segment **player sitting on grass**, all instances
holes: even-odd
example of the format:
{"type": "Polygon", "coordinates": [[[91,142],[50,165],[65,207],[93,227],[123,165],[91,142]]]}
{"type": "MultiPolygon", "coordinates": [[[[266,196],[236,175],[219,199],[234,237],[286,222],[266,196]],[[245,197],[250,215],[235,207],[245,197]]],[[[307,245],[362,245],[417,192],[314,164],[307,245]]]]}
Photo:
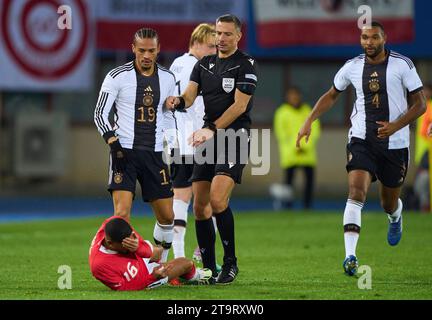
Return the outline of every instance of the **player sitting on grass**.
{"type": "Polygon", "coordinates": [[[94,277],[113,290],[140,290],[148,288],[153,288],[164,284],[172,279],[179,278],[187,284],[205,284],[211,278],[212,274],[211,270],[196,268],[193,261],[183,258],[178,258],[165,263],[159,263],[163,249],[161,246],[154,246],[148,241],[142,239],[140,235],[136,232],[126,220],[120,217],[113,216],[105,221],[98,231],[92,242],[89,255],[89,262],[91,271],[94,277]]]}

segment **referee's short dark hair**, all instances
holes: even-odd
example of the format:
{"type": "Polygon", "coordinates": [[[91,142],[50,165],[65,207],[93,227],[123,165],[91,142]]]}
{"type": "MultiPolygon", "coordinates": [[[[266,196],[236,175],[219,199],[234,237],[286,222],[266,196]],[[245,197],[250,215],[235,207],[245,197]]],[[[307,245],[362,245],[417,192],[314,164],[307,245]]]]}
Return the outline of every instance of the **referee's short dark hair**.
{"type": "Polygon", "coordinates": [[[130,236],[132,232],[132,228],[129,223],[125,220],[121,218],[114,218],[107,223],[106,222],[105,229],[105,234],[114,242],[120,243],[126,238],[130,236]]]}
{"type": "Polygon", "coordinates": [[[221,22],[235,23],[234,24],[235,26],[238,31],[241,32],[241,28],[242,26],[241,22],[235,15],[231,14],[226,14],[217,18],[216,23],[221,22]]]}

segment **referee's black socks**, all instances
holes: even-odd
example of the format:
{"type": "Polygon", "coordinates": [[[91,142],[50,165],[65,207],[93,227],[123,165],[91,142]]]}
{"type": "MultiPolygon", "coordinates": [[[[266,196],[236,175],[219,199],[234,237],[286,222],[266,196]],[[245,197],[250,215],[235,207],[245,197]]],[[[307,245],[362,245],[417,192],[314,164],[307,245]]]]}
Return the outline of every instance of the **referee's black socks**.
{"type": "Polygon", "coordinates": [[[232,264],[236,264],[235,248],[234,225],[234,219],[233,214],[229,206],[225,210],[219,213],[215,214],[217,225],[222,242],[224,250],[224,264],[227,263],[232,264]]]}
{"type": "Polygon", "coordinates": [[[212,219],[211,217],[206,220],[195,220],[196,232],[197,239],[201,254],[203,265],[206,268],[210,268],[213,272],[213,276],[217,276],[216,268],[215,245],[215,241],[216,237],[212,219]]]}

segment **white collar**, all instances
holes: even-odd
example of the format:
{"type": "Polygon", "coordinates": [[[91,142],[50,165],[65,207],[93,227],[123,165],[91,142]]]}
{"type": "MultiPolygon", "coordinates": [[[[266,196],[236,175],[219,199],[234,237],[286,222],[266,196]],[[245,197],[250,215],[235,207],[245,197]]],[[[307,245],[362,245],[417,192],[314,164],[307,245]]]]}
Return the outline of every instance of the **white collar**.
{"type": "Polygon", "coordinates": [[[119,252],[115,251],[108,249],[102,245],[101,244],[99,251],[100,251],[107,254],[119,254],[117,253],[119,252]]]}

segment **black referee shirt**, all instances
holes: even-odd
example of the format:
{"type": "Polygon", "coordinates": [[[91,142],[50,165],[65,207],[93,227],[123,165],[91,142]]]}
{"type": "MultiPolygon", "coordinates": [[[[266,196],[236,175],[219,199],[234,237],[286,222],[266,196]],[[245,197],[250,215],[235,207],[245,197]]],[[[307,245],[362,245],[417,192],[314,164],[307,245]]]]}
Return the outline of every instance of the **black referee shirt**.
{"type": "MultiPolygon", "coordinates": [[[[242,93],[253,96],[257,84],[256,61],[248,55],[239,50],[233,54],[226,58],[220,58],[216,55],[206,56],[196,63],[189,79],[198,84],[198,93],[201,93],[204,99],[205,111],[204,121],[208,121],[215,122],[234,102],[235,92],[238,88],[242,93]]],[[[243,128],[250,129],[251,120],[249,114],[253,104],[253,98],[252,96],[247,106],[246,111],[242,114],[227,127],[236,130],[243,128]]]]}

